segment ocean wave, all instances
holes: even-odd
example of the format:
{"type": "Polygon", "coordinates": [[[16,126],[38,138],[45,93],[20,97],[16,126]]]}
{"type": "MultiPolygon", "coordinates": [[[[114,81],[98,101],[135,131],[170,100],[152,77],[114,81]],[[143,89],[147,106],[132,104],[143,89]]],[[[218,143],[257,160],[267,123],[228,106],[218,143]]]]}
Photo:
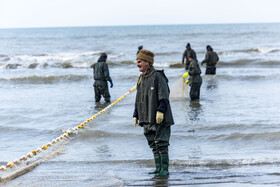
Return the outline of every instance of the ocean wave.
{"type": "Polygon", "coordinates": [[[253,165],[263,165],[276,164],[280,163],[280,158],[276,157],[272,158],[255,158],[235,159],[219,159],[197,160],[172,160],[171,159],[170,164],[176,166],[197,167],[202,167],[221,166],[234,166],[253,165]]]}
{"type": "MultiPolygon", "coordinates": [[[[256,165],[265,165],[276,164],[280,163],[280,158],[276,157],[271,157],[273,158],[255,158],[233,159],[194,159],[182,160],[176,159],[170,160],[169,164],[174,168],[179,167],[214,167],[235,166],[256,165]]],[[[135,160],[110,160],[90,161],[57,161],[51,160],[47,162],[50,163],[57,163],[57,162],[66,164],[70,162],[73,164],[74,163],[81,164],[93,164],[100,163],[117,164],[128,163],[128,162],[140,164],[145,165],[153,165],[153,160],[149,159],[139,159],[135,160]]]]}
{"type": "Polygon", "coordinates": [[[42,76],[33,75],[31,76],[26,76],[14,78],[0,78],[0,81],[9,82],[20,84],[54,84],[58,82],[65,81],[72,82],[76,82],[88,79],[90,79],[90,76],[74,75],[60,75],[54,76],[56,75],[42,76]]]}
{"type": "Polygon", "coordinates": [[[224,55],[238,53],[259,53],[264,54],[275,53],[279,53],[280,51],[280,49],[278,48],[260,47],[262,48],[255,47],[257,48],[241,49],[236,50],[224,51],[218,52],[219,55],[224,55]]]}
{"type": "Polygon", "coordinates": [[[280,66],[280,61],[270,60],[255,59],[240,59],[236,60],[227,62],[223,61],[219,61],[217,64],[218,67],[233,67],[242,66],[255,67],[259,66],[266,67],[271,67],[280,66]]]}
{"type": "Polygon", "coordinates": [[[240,140],[244,141],[253,140],[272,141],[279,141],[280,132],[272,132],[254,133],[247,133],[233,132],[235,133],[225,134],[221,134],[213,135],[208,137],[209,140],[229,141],[236,140],[240,140]]]}
{"type": "Polygon", "coordinates": [[[181,52],[177,52],[173,51],[174,52],[170,51],[172,52],[156,52],[155,55],[158,56],[165,56],[174,55],[181,54],[181,52]]]}

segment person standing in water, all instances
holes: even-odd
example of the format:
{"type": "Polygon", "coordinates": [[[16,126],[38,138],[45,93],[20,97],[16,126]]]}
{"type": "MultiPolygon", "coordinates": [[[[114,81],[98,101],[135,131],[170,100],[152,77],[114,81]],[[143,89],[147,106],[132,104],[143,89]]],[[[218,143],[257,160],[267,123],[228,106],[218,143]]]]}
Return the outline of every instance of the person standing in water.
{"type": "Polygon", "coordinates": [[[186,49],[183,54],[182,59],[182,63],[184,66],[184,62],[186,58],[185,70],[189,70],[188,69],[190,62],[187,57],[188,54],[191,50],[193,52],[195,60],[196,58],[196,53],[195,52],[191,47],[190,43],[187,43],[186,48],[186,49]]]}
{"type": "Polygon", "coordinates": [[[190,62],[189,68],[188,70],[188,74],[190,77],[188,81],[189,86],[191,87],[190,92],[190,97],[192,101],[200,98],[200,88],[202,84],[202,79],[200,75],[201,74],[201,70],[199,66],[198,62],[195,55],[191,50],[188,54],[188,59],[190,62]]]}
{"type": "Polygon", "coordinates": [[[205,58],[201,63],[202,66],[204,62],[205,64],[206,62],[206,70],[205,74],[208,75],[208,74],[213,75],[217,74],[216,73],[216,65],[219,60],[218,54],[212,50],[214,49],[209,45],[207,45],[206,48],[207,52],[205,56],[205,58]]]}
{"type": "Polygon", "coordinates": [[[142,45],[138,47],[138,50],[136,55],[138,55],[139,52],[141,52],[139,51],[143,49],[143,46],[142,45]]]}
{"type": "Polygon", "coordinates": [[[139,125],[144,128],[144,134],[147,140],[148,144],[152,150],[154,157],[155,167],[156,167],[155,171],[150,172],[149,174],[155,174],[158,176],[164,176],[169,175],[169,160],[168,149],[171,130],[170,126],[174,124],[172,113],[169,101],[169,96],[170,92],[168,84],[168,80],[165,75],[163,70],[155,70],[153,66],[154,60],[154,54],[150,51],[142,49],[137,56],[137,66],[142,73],[138,79],[136,96],[135,107],[133,115],[133,126],[138,126],[139,125]]]}
{"type": "Polygon", "coordinates": [[[101,94],[104,98],[105,102],[110,102],[110,95],[107,82],[108,81],[110,82],[110,86],[112,89],[113,85],[113,82],[111,78],[109,73],[109,69],[107,63],[106,64],[107,59],[107,55],[106,53],[102,53],[99,58],[97,62],[93,66],[94,82],[93,87],[94,85],[95,97],[95,101],[98,102],[99,102],[101,98],[101,94]]]}

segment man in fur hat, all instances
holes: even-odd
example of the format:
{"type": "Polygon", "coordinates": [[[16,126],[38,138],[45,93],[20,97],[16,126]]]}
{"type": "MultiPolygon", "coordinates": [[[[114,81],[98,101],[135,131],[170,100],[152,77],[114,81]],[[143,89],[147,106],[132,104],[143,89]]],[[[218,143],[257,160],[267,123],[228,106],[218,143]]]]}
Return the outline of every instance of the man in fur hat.
{"type": "Polygon", "coordinates": [[[154,174],[158,176],[164,176],[169,175],[169,160],[168,149],[171,130],[170,126],[174,124],[173,118],[169,101],[169,94],[170,92],[168,84],[168,80],[164,74],[163,70],[155,70],[153,66],[154,60],[154,54],[150,51],[142,49],[137,56],[137,66],[142,73],[138,79],[135,105],[135,109],[133,115],[133,126],[138,126],[139,125],[144,128],[144,134],[151,149],[154,155],[154,159],[156,168],[155,171],[148,173],[150,174],[154,174]]]}

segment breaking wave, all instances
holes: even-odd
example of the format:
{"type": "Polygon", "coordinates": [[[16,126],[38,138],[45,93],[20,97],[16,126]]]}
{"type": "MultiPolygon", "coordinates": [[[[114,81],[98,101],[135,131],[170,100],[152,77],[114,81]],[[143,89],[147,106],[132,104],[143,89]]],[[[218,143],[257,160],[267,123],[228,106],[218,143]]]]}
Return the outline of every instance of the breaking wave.
{"type": "Polygon", "coordinates": [[[170,161],[170,164],[176,166],[176,165],[180,166],[193,167],[201,167],[222,166],[234,166],[253,165],[263,165],[276,164],[280,163],[280,158],[276,157],[272,158],[255,158],[235,159],[216,159],[210,160],[212,159],[204,160],[174,160],[170,161]]]}
{"type": "Polygon", "coordinates": [[[264,54],[275,53],[279,53],[280,51],[280,49],[278,48],[271,48],[267,47],[269,48],[254,48],[246,49],[234,50],[224,51],[218,52],[219,55],[223,55],[237,53],[259,53],[264,54]]]}
{"type": "Polygon", "coordinates": [[[231,62],[219,61],[217,64],[217,66],[224,67],[237,67],[241,66],[256,67],[260,66],[263,67],[271,67],[280,66],[280,61],[274,60],[267,60],[269,61],[258,59],[237,59],[239,60],[229,61],[231,62]]]}
{"type": "Polygon", "coordinates": [[[90,76],[77,75],[73,75],[69,74],[71,75],[56,75],[40,76],[34,75],[30,76],[26,76],[14,78],[0,78],[0,81],[16,83],[17,84],[55,84],[55,83],[68,81],[69,82],[78,82],[83,80],[90,79],[90,76]]]}

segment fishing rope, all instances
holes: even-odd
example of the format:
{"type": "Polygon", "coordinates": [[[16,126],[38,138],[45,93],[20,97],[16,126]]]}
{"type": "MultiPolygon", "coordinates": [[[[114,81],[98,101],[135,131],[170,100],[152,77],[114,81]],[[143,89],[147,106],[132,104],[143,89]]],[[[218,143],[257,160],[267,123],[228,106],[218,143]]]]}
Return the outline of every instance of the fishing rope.
{"type": "Polygon", "coordinates": [[[100,111],[96,114],[86,120],[80,124],[71,129],[66,130],[66,132],[62,134],[58,137],[49,142],[41,147],[37,148],[37,149],[30,152],[26,155],[23,155],[20,159],[16,159],[13,161],[8,162],[6,165],[2,165],[0,168],[0,171],[6,171],[8,167],[9,168],[13,168],[15,165],[19,165],[22,161],[26,161],[26,160],[36,156],[40,153],[46,150],[47,150],[47,148],[52,146],[60,141],[67,139],[71,134],[75,133],[77,134],[79,129],[81,129],[85,127],[85,126],[99,115],[102,114],[112,107],[114,105],[123,100],[125,97],[136,89],[136,86],[134,86],[134,87],[121,97],[100,111]]]}

